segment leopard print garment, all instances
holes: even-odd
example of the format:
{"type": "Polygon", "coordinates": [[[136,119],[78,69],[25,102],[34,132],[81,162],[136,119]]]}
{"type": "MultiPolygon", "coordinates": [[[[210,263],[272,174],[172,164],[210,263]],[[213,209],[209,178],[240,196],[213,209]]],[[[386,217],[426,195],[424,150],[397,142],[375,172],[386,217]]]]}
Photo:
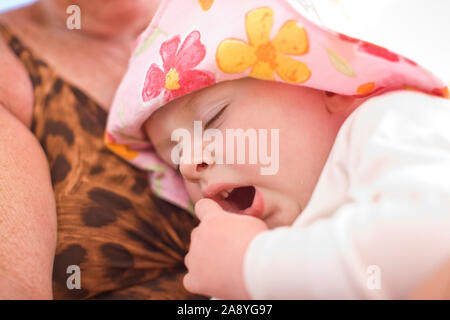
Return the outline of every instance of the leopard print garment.
{"type": "Polygon", "coordinates": [[[103,135],[106,123],[107,113],[94,101],[77,88],[59,76],[50,67],[27,48],[4,26],[0,26],[0,33],[28,71],[34,90],[34,106],[31,130],[39,140],[47,156],[51,170],[52,183],[56,200],[58,229],[57,244],[53,273],[54,299],[199,299],[204,297],[191,294],[184,289],[182,282],[185,271],[183,260],[187,251],[190,233],[198,222],[188,213],[152,195],[144,172],[136,169],[106,149],[103,142],[103,135]],[[81,289],[68,289],[67,280],[71,273],[67,271],[69,265],[78,265],[81,271],[81,289]]]}

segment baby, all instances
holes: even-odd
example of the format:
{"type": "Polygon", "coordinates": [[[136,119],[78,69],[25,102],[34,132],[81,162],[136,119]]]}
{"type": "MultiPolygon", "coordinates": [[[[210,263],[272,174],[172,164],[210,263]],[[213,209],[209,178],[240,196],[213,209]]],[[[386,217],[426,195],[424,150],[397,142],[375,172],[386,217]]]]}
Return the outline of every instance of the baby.
{"type": "Polygon", "coordinates": [[[184,279],[186,290],[224,299],[378,298],[405,298],[450,255],[450,135],[447,128],[450,121],[450,102],[440,96],[449,95],[444,84],[410,60],[381,47],[320,28],[304,18],[285,1],[183,1],[164,1],[152,23],[139,39],[127,73],[117,93],[109,118],[105,141],[109,148],[138,167],[149,171],[149,182],[156,195],[194,212],[201,222],[192,232],[190,249],[185,259],[188,272],[184,279]],[[238,160],[239,150],[244,152],[245,158],[238,160]],[[230,143],[240,138],[244,145],[230,143]]]}
{"type": "MultiPolygon", "coordinates": [[[[348,98],[336,95],[330,96],[319,90],[248,78],[222,82],[167,103],[164,107],[156,111],[144,124],[144,128],[157,153],[164,161],[180,171],[190,198],[195,202],[203,198],[210,198],[229,211],[241,214],[249,206],[252,210],[246,213],[263,220],[269,228],[292,224],[308,202],[332,147],[339,129],[345,119],[364,99],[348,98]],[[218,153],[209,164],[207,152],[202,151],[204,162],[181,158],[181,163],[177,166],[172,159],[173,151],[178,142],[171,140],[172,133],[179,128],[185,128],[194,136],[194,121],[201,121],[204,125],[204,129],[218,129],[224,132],[230,129],[250,130],[254,128],[258,129],[279,130],[279,150],[272,150],[279,154],[277,173],[262,176],[260,164],[217,164],[218,153]]],[[[246,153],[253,152],[248,142],[246,153]]],[[[220,151],[227,152],[225,146],[220,151]]],[[[209,145],[204,143],[203,150],[209,145]]]]}

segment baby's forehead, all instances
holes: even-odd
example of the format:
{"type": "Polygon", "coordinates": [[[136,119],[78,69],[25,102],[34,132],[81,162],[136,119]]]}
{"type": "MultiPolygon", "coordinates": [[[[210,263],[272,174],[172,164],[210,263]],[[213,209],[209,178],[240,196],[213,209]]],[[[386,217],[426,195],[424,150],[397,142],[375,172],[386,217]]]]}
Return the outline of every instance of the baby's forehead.
{"type": "Polygon", "coordinates": [[[236,92],[238,88],[242,88],[242,79],[238,79],[236,80],[224,81],[190,93],[171,101],[162,107],[163,108],[180,109],[178,108],[189,109],[193,109],[198,108],[204,104],[229,95],[236,92]]]}
{"type": "MultiPolygon", "coordinates": [[[[299,87],[288,84],[246,77],[244,78],[223,81],[199,90],[186,94],[167,103],[153,113],[152,117],[158,114],[157,118],[164,118],[168,116],[173,117],[174,115],[183,116],[190,118],[200,115],[198,113],[209,106],[222,103],[221,101],[234,99],[238,97],[245,97],[251,99],[255,94],[255,90],[266,95],[276,95],[280,92],[272,89],[283,87],[288,87],[294,90],[300,90],[299,87]]],[[[303,90],[315,90],[311,88],[302,87],[303,90]]]]}

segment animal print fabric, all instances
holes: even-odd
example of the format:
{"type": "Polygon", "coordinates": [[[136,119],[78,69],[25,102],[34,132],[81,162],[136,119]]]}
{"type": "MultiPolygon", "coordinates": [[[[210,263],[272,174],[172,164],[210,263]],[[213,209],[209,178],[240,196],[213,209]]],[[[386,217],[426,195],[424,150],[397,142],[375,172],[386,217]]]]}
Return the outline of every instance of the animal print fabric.
{"type": "Polygon", "coordinates": [[[34,106],[31,130],[40,142],[48,158],[57,210],[58,236],[53,272],[54,299],[201,299],[206,297],[194,295],[186,291],[181,282],[186,272],[183,261],[187,250],[191,231],[198,222],[192,215],[158,198],[151,193],[144,171],[138,170],[109,151],[105,146],[103,140],[107,114],[99,105],[71,83],[60,77],[47,63],[40,59],[4,26],[0,25],[0,34],[28,71],[34,89],[34,106]],[[66,283],[72,272],[66,273],[71,265],[80,266],[81,289],[69,289],[66,283]]]}

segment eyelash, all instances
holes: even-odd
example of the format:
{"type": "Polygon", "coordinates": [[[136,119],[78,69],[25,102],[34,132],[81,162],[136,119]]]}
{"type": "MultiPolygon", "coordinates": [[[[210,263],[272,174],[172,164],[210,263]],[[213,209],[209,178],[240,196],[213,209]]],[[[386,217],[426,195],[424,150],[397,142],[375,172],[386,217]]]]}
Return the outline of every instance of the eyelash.
{"type": "Polygon", "coordinates": [[[209,120],[206,123],[204,127],[205,129],[209,127],[210,126],[215,122],[220,119],[220,118],[223,114],[226,109],[228,108],[229,104],[227,104],[209,120]]]}

